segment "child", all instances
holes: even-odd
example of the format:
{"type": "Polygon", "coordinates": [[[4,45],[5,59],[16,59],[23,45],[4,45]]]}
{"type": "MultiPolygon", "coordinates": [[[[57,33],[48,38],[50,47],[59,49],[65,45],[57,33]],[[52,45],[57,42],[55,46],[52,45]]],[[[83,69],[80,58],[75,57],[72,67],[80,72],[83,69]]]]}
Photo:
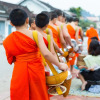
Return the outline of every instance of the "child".
{"type": "Polygon", "coordinates": [[[29,21],[30,28],[29,29],[31,30],[35,30],[36,28],[35,22],[35,18],[30,18],[29,21]]]}
{"type": "MultiPolygon", "coordinates": [[[[52,63],[56,65],[62,70],[66,71],[66,65],[62,63],[59,63],[56,57],[50,52],[49,51],[46,46],[48,44],[44,39],[42,35],[38,31],[38,42],[39,48],[38,47],[36,43],[33,38],[33,32],[27,29],[29,20],[28,17],[27,13],[21,9],[15,9],[10,13],[10,17],[11,25],[13,25],[16,29],[16,31],[11,33],[3,42],[3,45],[5,49],[8,62],[10,64],[14,63],[14,68],[11,81],[10,94],[10,96],[11,100],[49,100],[46,84],[45,73],[42,57],[41,56],[39,50],[40,48],[40,50],[44,57],[45,58],[52,63]]],[[[46,21],[49,23],[49,20],[46,21]]]]}

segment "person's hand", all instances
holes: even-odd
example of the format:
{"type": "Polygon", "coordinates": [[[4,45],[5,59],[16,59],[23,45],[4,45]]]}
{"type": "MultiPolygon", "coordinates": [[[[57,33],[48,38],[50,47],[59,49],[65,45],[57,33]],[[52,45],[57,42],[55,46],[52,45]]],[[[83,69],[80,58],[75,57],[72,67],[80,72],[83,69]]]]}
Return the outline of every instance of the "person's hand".
{"type": "Polygon", "coordinates": [[[59,52],[62,56],[64,53],[64,52],[60,50],[61,51],[59,52]]]}
{"type": "Polygon", "coordinates": [[[68,67],[67,64],[63,63],[60,63],[60,68],[58,69],[65,71],[67,71],[68,67]]]}
{"type": "Polygon", "coordinates": [[[61,63],[64,63],[63,57],[61,56],[60,55],[59,59],[61,63]]]}
{"type": "Polygon", "coordinates": [[[74,49],[74,44],[72,42],[70,46],[72,46],[70,47],[74,49]]]}
{"type": "Polygon", "coordinates": [[[91,68],[88,70],[93,71],[94,71],[94,68],[91,68]]]}

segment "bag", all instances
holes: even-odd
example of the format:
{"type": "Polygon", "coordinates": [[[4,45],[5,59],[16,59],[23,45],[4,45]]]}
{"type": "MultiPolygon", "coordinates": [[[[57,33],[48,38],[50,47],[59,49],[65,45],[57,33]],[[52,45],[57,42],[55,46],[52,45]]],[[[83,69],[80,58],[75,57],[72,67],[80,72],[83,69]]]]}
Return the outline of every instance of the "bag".
{"type": "Polygon", "coordinates": [[[80,66],[86,66],[86,65],[83,59],[87,56],[80,54],[77,59],[77,64],[75,65],[80,66]]]}
{"type": "MultiPolygon", "coordinates": [[[[46,63],[47,61],[48,66],[49,65],[51,72],[52,70],[53,76],[46,76],[46,82],[48,86],[56,86],[56,88],[55,88],[58,94],[59,95],[60,95],[66,92],[65,90],[67,88],[63,86],[64,88],[63,87],[64,91],[62,91],[59,85],[61,85],[67,77],[68,75],[68,71],[60,73],[57,73],[57,72],[51,63],[47,60],[45,60],[45,59],[41,53],[43,59],[44,59],[46,63]]],[[[33,31],[33,37],[37,45],[38,45],[38,36],[37,31],[33,31]]],[[[50,42],[51,38],[50,40],[50,35],[47,35],[48,40],[47,38],[48,41],[49,39],[48,43],[48,47],[50,51],[50,42]]],[[[50,92],[50,89],[49,90],[50,92]]],[[[53,95],[53,94],[52,93],[52,95],[53,95]]]]}

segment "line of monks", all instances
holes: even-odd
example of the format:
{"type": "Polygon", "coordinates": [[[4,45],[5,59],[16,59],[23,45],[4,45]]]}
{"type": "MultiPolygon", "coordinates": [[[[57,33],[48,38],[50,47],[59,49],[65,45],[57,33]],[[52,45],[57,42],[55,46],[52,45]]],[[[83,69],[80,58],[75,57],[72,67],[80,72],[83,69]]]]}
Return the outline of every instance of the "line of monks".
{"type": "MultiPolygon", "coordinates": [[[[78,25],[79,19],[77,18],[71,18],[67,19],[68,23],[66,25],[66,19],[64,14],[61,10],[57,10],[50,12],[42,12],[35,17],[37,18],[30,18],[30,21],[27,14],[27,13],[21,9],[15,9],[10,13],[10,17],[9,15],[11,25],[15,27],[16,31],[11,33],[3,42],[3,45],[5,49],[8,62],[10,64],[14,63],[14,67],[12,75],[11,83],[10,88],[10,99],[13,100],[50,100],[47,90],[45,75],[45,67],[43,59],[41,55],[41,52],[45,59],[46,59],[50,62],[55,65],[61,70],[65,71],[69,69],[70,69],[72,73],[73,68],[77,55],[77,53],[73,51],[71,58],[71,60],[68,60],[66,65],[63,61],[61,56],[60,59],[60,63],[58,59],[57,53],[59,53],[62,55],[64,54],[63,50],[60,50],[68,47],[67,46],[74,48],[71,39],[73,39],[79,44],[83,42],[83,33],[82,28],[78,25]],[[37,31],[38,37],[38,47],[33,37],[33,30],[37,31]],[[48,33],[51,37],[50,52],[48,49],[48,44],[47,35],[48,33]],[[27,28],[29,23],[30,27],[28,30],[27,28]],[[78,40],[81,39],[81,42],[78,40]]],[[[89,37],[91,38],[90,33],[91,35],[92,28],[91,30],[86,32],[89,37]]]]}

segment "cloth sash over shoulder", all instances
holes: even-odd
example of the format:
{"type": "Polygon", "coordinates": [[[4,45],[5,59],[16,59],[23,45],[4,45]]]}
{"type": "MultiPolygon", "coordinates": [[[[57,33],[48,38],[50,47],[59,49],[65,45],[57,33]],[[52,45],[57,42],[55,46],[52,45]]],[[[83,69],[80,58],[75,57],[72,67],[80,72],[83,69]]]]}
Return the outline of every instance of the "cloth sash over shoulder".
{"type": "MultiPolygon", "coordinates": [[[[58,85],[62,84],[67,77],[68,75],[68,71],[60,73],[58,73],[50,62],[43,57],[42,52],[41,54],[43,59],[45,59],[45,62],[49,65],[51,72],[52,70],[53,76],[46,76],[46,81],[47,85],[52,86],[57,86],[59,87],[56,87],[56,90],[59,95],[63,94],[63,92],[62,91],[58,85]]],[[[37,31],[33,31],[33,37],[34,39],[38,46],[38,35],[37,31]]],[[[48,48],[50,51],[50,42],[51,44],[50,40],[51,41],[50,37],[51,39],[50,35],[47,35],[48,44],[48,48]]],[[[64,93],[66,92],[65,90],[64,93]]]]}

